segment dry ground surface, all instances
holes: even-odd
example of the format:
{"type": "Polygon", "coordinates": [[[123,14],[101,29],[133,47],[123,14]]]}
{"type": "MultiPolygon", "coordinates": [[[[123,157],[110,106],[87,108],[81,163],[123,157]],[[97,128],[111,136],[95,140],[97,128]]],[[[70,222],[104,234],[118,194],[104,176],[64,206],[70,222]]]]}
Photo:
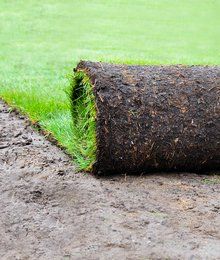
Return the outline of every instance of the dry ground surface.
{"type": "Polygon", "coordinates": [[[13,112],[4,104],[0,101],[0,235],[0,259],[220,259],[220,177],[218,173],[199,175],[191,173],[173,174],[156,174],[141,176],[112,176],[108,178],[99,178],[83,173],[76,173],[70,159],[62,151],[32,129],[25,118],[13,112]]]}

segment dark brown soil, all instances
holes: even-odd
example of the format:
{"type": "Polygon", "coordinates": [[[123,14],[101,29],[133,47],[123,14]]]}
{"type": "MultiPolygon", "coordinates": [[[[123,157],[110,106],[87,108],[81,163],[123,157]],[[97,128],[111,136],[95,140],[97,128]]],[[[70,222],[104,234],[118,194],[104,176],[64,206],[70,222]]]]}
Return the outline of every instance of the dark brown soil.
{"type": "Polygon", "coordinates": [[[47,141],[30,127],[24,117],[10,111],[6,105],[0,102],[0,235],[0,259],[133,259],[220,259],[220,177],[217,172],[209,175],[199,175],[191,173],[177,174],[157,174],[141,176],[117,176],[104,179],[98,179],[83,173],[76,174],[69,158],[58,148],[47,141]]]}

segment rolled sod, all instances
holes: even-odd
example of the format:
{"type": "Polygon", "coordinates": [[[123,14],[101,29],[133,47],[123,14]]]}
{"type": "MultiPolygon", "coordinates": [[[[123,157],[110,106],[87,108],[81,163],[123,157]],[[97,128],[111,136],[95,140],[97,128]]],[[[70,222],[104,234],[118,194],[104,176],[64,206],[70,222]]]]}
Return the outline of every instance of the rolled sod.
{"type": "Polygon", "coordinates": [[[190,171],[199,172],[220,169],[220,108],[219,104],[220,82],[220,66],[139,66],[117,65],[97,62],[81,61],[74,71],[74,75],[71,94],[75,136],[74,143],[77,148],[76,156],[81,169],[89,170],[96,174],[101,175],[115,173],[140,173],[156,171],[190,171]]]}

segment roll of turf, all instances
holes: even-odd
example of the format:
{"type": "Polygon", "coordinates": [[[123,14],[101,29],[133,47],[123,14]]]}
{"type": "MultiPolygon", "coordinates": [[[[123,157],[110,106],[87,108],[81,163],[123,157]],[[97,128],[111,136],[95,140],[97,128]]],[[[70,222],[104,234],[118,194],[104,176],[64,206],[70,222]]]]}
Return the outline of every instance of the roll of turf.
{"type": "Polygon", "coordinates": [[[81,168],[89,170],[96,174],[101,175],[115,173],[140,173],[156,171],[190,171],[199,172],[220,169],[220,109],[219,102],[220,80],[220,66],[139,66],[117,65],[95,62],[81,61],[75,70],[71,93],[72,109],[74,124],[74,142],[76,158],[81,168]]]}

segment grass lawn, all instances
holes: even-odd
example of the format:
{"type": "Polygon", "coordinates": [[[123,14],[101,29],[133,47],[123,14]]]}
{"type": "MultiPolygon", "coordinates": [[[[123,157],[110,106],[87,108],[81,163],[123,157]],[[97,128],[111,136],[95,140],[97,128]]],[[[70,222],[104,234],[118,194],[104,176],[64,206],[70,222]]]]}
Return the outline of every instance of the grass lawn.
{"type": "Polygon", "coordinates": [[[58,142],[64,146],[70,154],[75,155],[76,149],[73,144],[73,128],[68,98],[66,92],[69,86],[68,75],[72,74],[72,69],[80,59],[136,64],[220,64],[220,21],[219,17],[220,9],[220,0],[137,0],[133,1],[129,0],[66,0],[62,1],[54,0],[0,0],[0,96],[12,105],[18,107],[34,121],[38,121],[43,128],[54,135],[58,142]]]}

